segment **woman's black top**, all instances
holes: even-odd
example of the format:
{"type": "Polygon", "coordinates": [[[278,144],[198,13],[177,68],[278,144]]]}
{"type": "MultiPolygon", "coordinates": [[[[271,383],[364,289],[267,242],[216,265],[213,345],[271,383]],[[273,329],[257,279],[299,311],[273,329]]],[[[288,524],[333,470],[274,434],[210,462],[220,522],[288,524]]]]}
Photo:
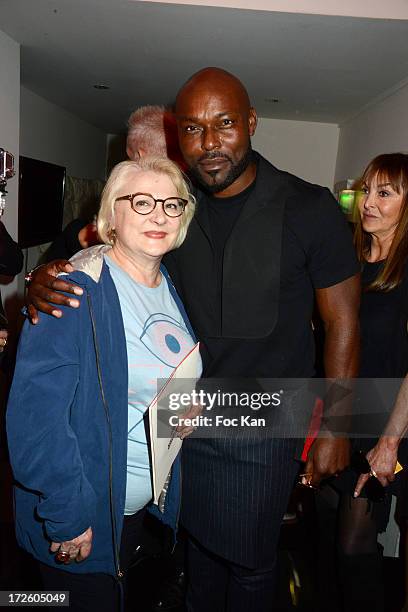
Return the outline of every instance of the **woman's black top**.
{"type": "Polygon", "coordinates": [[[360,378],[403,378],[408,371],[408,333],[407,329],[408,313],[408,275],[406,270],[403,280],[398,287],[388,292],[378,291],[366,291],[365,289],[379,274],[385,261],[371,263],[367,262],[363,265],[362,276],[363,291],[361,302],[360,316],[361,336],[360,378]]]}
{"type": "MultiPolygon", "coordinates": [[[[362,269],[362,292],[360,314],[361,347],[359,376],[360,400],[354,403],[351,438],[353,451],[360,451],[365,454],[374,446],[386,423],[398,391],[399,381],[389,385],[385,382],[375,381],[371,383],[369,379],[401,379],[408,373],[408,265],[403,279],[397,288],[387,292],[381,291],[367,291],[367,287],[376,279],[385,261],[365,262],[362,269]],[[365,390],[361,393],[361,385],[365,385],[365,390]],[[383,391],[378,393],[380,387],[383,391]]],[[[349,468],[337,478],[334,485],[336,489],[352,495],[357,481],[357,475],[349,468]]],[[[390,496],[386,496],[385,502],[372,505],[379,532],[385,530],[388,521],[390,509],[390,496]]],[[[399,459],[407,471],[407,444],[400,444],[399,459]]],[[[400,494],[401,476],[388,489],[389,493],[400,494]]],[[[360,497],[365,497],[364,488],[360,497]]]]}

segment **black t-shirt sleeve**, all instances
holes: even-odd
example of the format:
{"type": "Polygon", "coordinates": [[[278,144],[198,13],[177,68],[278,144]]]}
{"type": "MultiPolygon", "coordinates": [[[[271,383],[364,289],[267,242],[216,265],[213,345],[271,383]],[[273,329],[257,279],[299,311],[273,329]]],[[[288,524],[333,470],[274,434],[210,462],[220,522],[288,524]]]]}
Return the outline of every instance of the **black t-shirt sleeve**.
{"type": "Polygon", "coordinates": [[[352,241],[352,233],[344,215],[328,189],[322,189],[314,204],[305,218],[306,222],[304,232],[310,237],[306,245],[307,265],[313,285],[316,289],[329,287],[343,281],[359,272],[360,268],[352,241]]]}
{"type": "Polygon", "coordinates": [[[19,246],[12,238],[1,221],[0,222],[0,275],[13,276],[21,272],[23,264],[23,254],[19,246]]]}

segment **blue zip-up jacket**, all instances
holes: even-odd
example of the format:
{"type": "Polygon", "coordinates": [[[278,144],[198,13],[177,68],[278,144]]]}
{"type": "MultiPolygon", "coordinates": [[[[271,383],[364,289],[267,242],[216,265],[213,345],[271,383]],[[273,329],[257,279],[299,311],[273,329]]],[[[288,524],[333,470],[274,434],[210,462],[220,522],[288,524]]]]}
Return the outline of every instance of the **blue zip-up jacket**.
{"type": "MultiPolygon", "coordinates": [[[[85,290],[78,309],[62,307],[64,316],[62,321],[41,313],[39,325],[33,326],[26,322],[20,339],[15,372],[7,409],[7,428],[10,457],[16,483],[15,492],[16,533],[19,544],[36,558],[49,565],[59,567],[49,551],[50,541],[67,541],[81,534],[91,525],[93,532],[92,552],[85,561],[64,566],[64,570],[75,573],[100,572],[118,575],[120,538],[122,529],[126,484],[128,408],[128,373],[125,335],[118,294],[102,255],[109,247],[98,245],[76,255],[72,263],[77,270],[67,278],[85,290]]],[[[174,528],[179,511],[180,497],[179,461],[175,462],[163,514],[155,507],[154,514],[174,528]]],[[[161,268],[190,333],[194,336],[182,304],[165,269],[161,268]]]]}

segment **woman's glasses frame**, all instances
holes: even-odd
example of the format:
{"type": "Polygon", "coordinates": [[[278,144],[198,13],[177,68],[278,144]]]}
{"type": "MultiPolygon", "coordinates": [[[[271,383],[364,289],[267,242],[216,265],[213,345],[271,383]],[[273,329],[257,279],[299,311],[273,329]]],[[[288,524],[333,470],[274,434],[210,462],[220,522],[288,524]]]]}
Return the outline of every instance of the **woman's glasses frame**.
{"type": "Polygon", "coordinates": [[[130,201],[132,210],[138,214],[143,215],[147,215],[154,211],[156,207],[158,202],[160,202],[162,206],[163,211],[168,217],[173,218],[179,217],[183,214],[186,207],[188,203],[188,200],[176,196],[163,199],[159,198],[154,198],[151,194],[147,193],[138,192],[136,193],[127,195],[116,198],[115,201],[122,201],[126,200],[130,201]],[[146,212],[142,212],[141,210],[137,210],[134,203],[134,199],[138,196],[145,196],[149,198],[154,201],[154,205],[146,212]],[[165,204],[170,200],[177,200],[179,205],[181,205],[182,209],[181,211],[177,212],[177,214],[171,214],[166,209],[165,204]]]}

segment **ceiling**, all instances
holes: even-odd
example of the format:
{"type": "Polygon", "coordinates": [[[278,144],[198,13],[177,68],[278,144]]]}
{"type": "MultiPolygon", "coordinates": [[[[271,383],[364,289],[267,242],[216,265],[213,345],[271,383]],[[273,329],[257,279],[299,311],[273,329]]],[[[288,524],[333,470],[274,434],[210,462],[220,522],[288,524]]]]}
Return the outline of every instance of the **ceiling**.
{"type": "Polygon", "coordinates": [[[408,79],[408,20],[359,18],[169,4],[129,0],[0,0],[0,29],[21,44],[22,85],[110,134],[126,130],[126,120],[132,109],[145,104],[171,103],[178,88],[196,70],[209,65],[224,67],[239,76],[246,85],[260,117],[341,123],[370,102],[408,79]],[[96,90],[93,86],[100,83],[108,85],[110,90],[96,90]]]}

